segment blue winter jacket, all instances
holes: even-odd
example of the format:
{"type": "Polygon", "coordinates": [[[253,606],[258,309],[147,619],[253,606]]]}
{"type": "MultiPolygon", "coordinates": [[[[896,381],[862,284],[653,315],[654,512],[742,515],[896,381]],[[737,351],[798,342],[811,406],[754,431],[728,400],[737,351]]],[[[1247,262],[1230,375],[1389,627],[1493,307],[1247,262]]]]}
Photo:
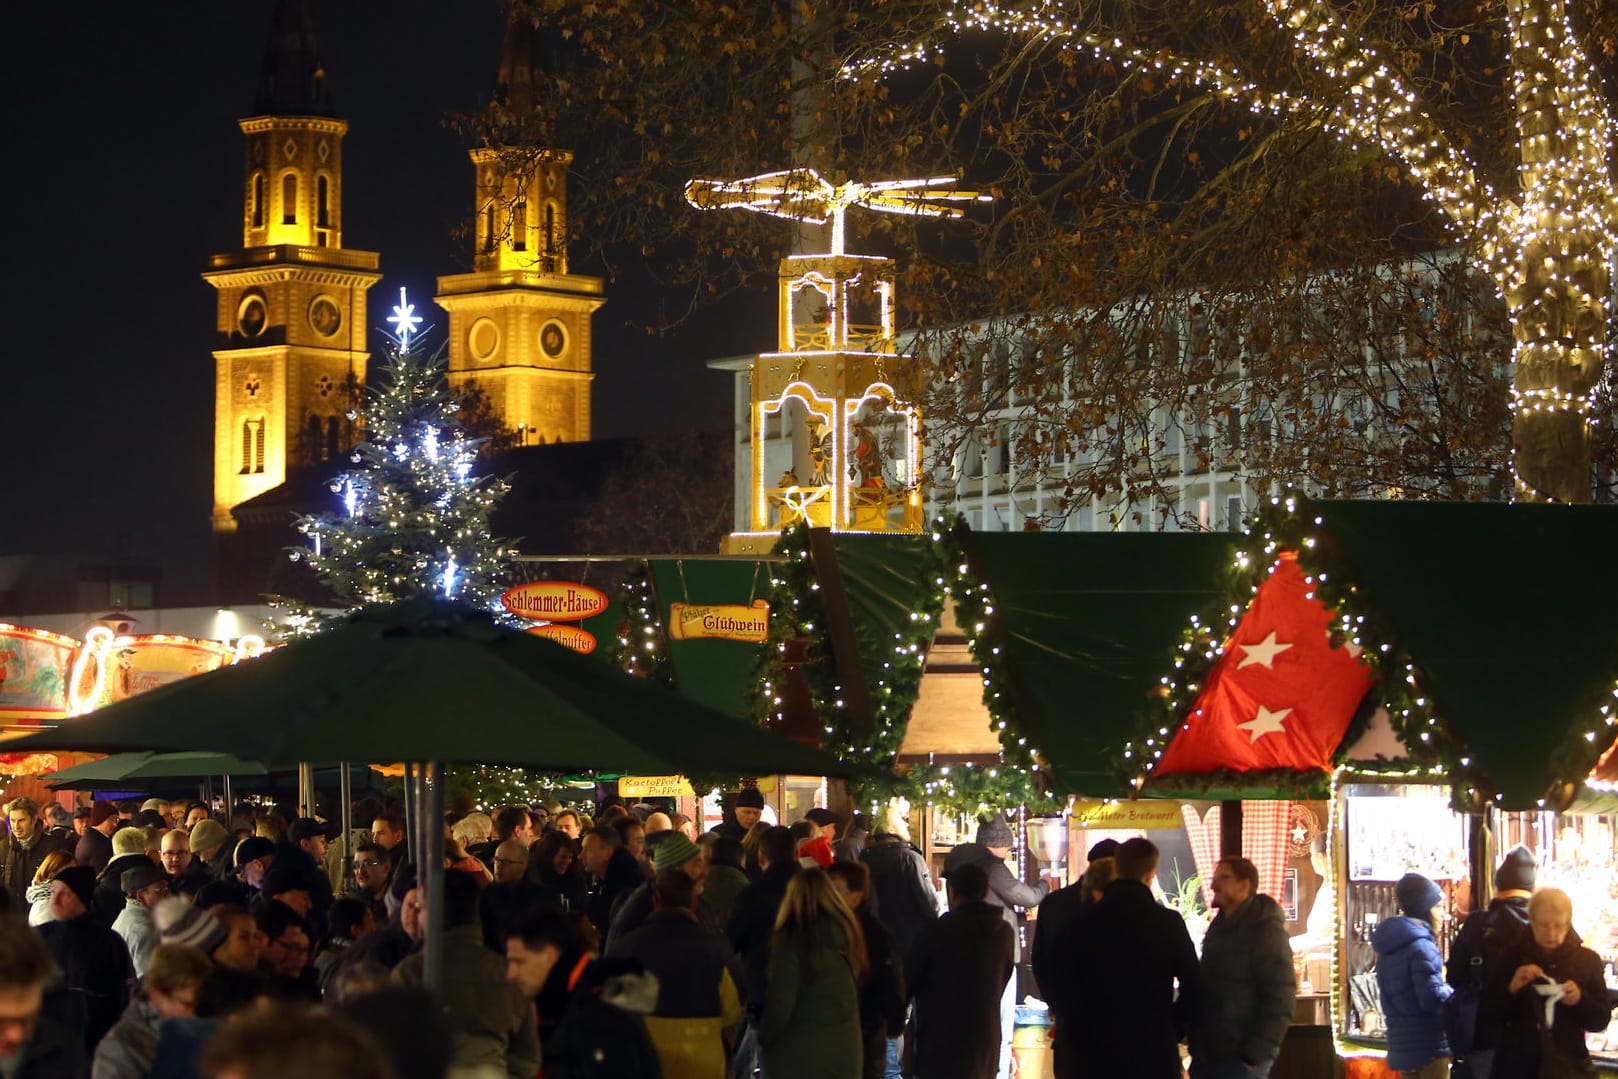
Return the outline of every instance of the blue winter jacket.
{"type": "Polygon", "coordinates": [[[1416,1071],[1435,1059],[1451,1055],[1445,1036],[1443,1004],[1455,991],[1444,979],[1442,962],[1431,927],[1425,922],[1405,915],[1384,920],[1370,942],[1377,955],[1376,973],[1387,1030],[1389,1049],[1386,1064],[1391,1071],[1416,1071]]]}

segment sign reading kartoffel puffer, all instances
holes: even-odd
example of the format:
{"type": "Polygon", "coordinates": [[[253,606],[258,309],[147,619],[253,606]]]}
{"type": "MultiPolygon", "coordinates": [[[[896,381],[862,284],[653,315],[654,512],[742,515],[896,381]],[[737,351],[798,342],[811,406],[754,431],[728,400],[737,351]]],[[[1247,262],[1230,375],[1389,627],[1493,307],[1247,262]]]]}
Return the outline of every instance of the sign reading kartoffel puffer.
{"type": "Polygon", "coordinates": [[[624,798],[676,797],[694,797],[693,787],[684,776],[631,776],[625,775],[618,780],[618,794],[624,798]]]}
{"type": "Polygon", "coordinates": [[[733,605],[693,605],[676,602],[670,604],[669,636],[673,640],[684,640],[710,638],[756,643],[764,642],[768,638],[769,610],[766,600],[757,600],[751,606],[733,605]]]}
{"type": "Polygon", "coordinates": [[[603,613],[608,608],[609,598],[597,589],[573,582],[551,581],[538,581],[509,588],[501,597],[501,604],[513,615],[535,622],[560,622],[577,621],[603,613]]]}
{"type": "Polygon", "coordinates": [[[551,640],[581,654],[590,654],[596,647],[597,641],[594,635],[579,627],[562,624],[543,624],[526,628],[525,633],[551,640]]]}
{"type": "Polygon", "coordinates": [[[1079,800],[1072,804],[1071,819],[1076,826],[1104,829],[1125,829],[1158,830],[1184,828],[1184,822],[1178,802],[1173,800],[1112,802],[1079,800]]]}

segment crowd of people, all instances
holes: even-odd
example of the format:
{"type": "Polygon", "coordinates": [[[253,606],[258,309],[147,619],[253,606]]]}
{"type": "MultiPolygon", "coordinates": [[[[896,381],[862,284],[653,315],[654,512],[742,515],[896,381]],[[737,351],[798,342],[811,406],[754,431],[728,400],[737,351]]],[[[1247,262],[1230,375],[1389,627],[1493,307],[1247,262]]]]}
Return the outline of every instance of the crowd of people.
{"type": "MultiPolygon", "coordinates": [[[[765,823],[763,796],[744,789],[710,833],[678,813],[610,798],[590,808],[461,805],[442,822],[442,961],[435,984],[426,984],[423,894],[403,813],[374,799],[354,806],[355,830],[272,806],[95,802],[74,812],[20,798],[9,803],[0,855],[0,1075],[4,1079],[351,1079],[1006,1079],[1011,1073],[1012,1007],[1019,955],[1016,909],[1039,906],[1029,963],[1054,1020],[1059,1079],[1180,1078],[1186,1043],[1192,1079],[1261,1079],[1271,1072],[1293,1014],[1295,985],[1284,915],[1245,858],[1222,859],[1210,882],[1216,912],[1198,957],[1182,920],[1153,894],[1158,850],[1144,838],[1097,844],[1081,881],[1056,891],[1020,880],[1007,866],[1011,829],[995,814],[944,860],[944,910],[899,804],[873,829],[818,808],[788,828],[765,823]]],[[[1375,938],[1392,1067],[1421,1079],[1451,1074],[1516,1079],[1542,1075],[1545,1060],[1583,1062],[1583,1031],[1604,1028],[1610,1007],[1599,961],[1578,943],[1565,894],[1533,887],[1532,855],[1513,851],[1496,878],[1498,897],[1463,926],[1444,977],[1430,917],[1442,894],[1416,874],[1399,883],[1400,917],[1384,921],[1375,938]],[[1446,1043],[1446,999],[1459,992],[1477,1004],[1465,1046],[1446,1043]]]]}
{"type": "Polygon", "coordinates": [[[607,798],[590,813],[562,806],[459,807],[443,821],[442,967],[435,986],[425,985],[423,892],[403,813],[374,799],[354,806],[354,831],[277,806],[93,802],[73,812],[20,797],[6,806],[9,827],[0,842],[0,1075],[7,1079],[145,1079],[149,1077],[454,1079],[716,1079],[743,1075],[785,1079],[861,1079],[900,1075],[899,1037],[909,1019],[909,1075],[993,1075],[1002,1061],[1001,1007],[1016,948],[1004,911],[992,908],[991,865],[1005,822],[986,824],[984,857],[947,868],[949,910],[942,913],[925,863],[898,808],[870,835],[863,823],[818,808],[789,828],[765,823],[763,796],[744,789],[712,832],[669,810],[607,798]],[[964,967],[955,961],[963,945],[986,953],[964,967]]]}

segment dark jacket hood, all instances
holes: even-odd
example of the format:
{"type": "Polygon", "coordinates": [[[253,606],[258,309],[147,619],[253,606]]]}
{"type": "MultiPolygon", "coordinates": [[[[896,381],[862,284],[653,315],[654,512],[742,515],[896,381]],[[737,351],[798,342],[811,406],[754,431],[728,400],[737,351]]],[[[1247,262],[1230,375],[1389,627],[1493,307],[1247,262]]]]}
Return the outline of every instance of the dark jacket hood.
{"type": "Polygon", "coordinates": [[[991,864],[999,861],[987,847],[975,842],[969,842],[956,845],[945,858],[944,870],[947,872],[963,865],[978,864],[987,869],[991,864]]]}
{"type": "Polygon", "coordinates": [[[1430,942],[1434,940],[1432,929],[1427,923],[1418,919],[1401,915],[1384,920],[1373,934],[1371,943],[1376,954],[1380,956],[1389,955],[1424,939],[1430,942]]]}

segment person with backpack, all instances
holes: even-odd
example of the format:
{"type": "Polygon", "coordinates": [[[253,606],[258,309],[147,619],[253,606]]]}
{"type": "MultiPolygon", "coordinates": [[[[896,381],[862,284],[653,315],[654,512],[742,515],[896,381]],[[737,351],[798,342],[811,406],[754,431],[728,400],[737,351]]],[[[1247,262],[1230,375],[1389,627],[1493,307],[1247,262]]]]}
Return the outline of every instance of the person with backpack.
{"type": "Polygon", "coordinates": [[[1493,875],[1494,895],[1486,909],[1470,912],[1451,945],[1445,979],[1456,991],[1446,1006],[1448,1038],[1453,1056],[1452,1079],[1490,1079],[1499,1033],[1498,1027],[1476,1022],[1484,987],[1497,972],[1502,956],[1509,952],[1529,926],[1528,904],[1537,879],[1537,861],[1532,851],[1521,845],[1508,852],[1493,875]]]}

